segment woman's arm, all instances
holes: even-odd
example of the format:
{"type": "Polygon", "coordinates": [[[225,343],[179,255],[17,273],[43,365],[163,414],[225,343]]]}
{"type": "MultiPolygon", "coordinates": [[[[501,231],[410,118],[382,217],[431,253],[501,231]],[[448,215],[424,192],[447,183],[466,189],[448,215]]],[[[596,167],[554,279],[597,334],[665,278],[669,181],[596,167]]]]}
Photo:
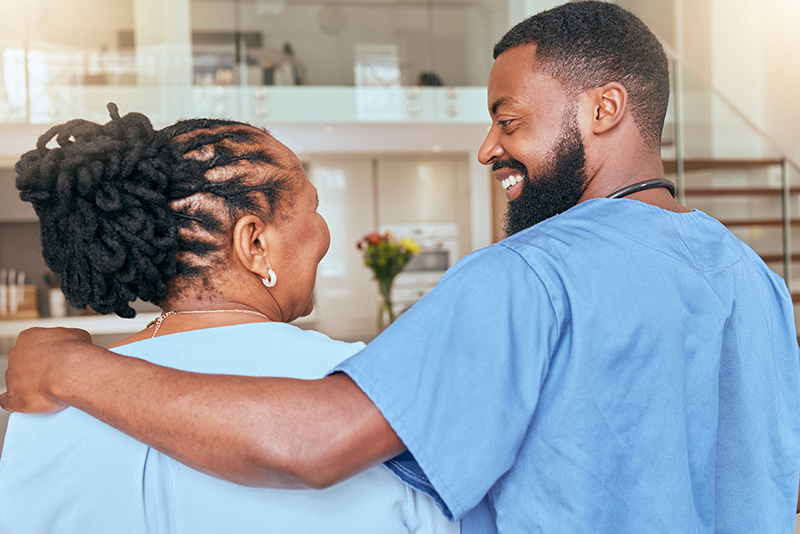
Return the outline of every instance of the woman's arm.
{"type": "Polygon", "coordinates": [[[377,408],[349,377],[340,373],[314,381],[190,373],[151,364],[140,359],[120,356],[92,344],[88,333],[77,329],[32,329],[22,332],[10,354],[6,377],[8,392],[0,396],[0,406],[9,411],[48,412],[72,405],[192,467],[240,484],[285,488],[324,488],[398,454],[406,449],[377,408]]]}

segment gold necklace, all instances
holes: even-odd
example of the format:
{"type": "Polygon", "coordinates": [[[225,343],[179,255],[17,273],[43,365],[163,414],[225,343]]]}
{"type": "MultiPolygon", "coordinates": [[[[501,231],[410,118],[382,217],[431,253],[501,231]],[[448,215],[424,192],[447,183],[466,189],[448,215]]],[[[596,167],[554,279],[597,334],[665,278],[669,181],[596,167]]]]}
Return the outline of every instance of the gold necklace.
{"type": "Polygon", "coordinates": [[[195,314],[218,313],[243,313],[257,315],[262,317],[268,321],[271,321],[267,316],[262,313],[251,310],[229,309],[227,310],[198,310],[176,311],[170,311],[162,313],[161,315],[149,323],[145,328],[149,328],[155,325],[155,329],[151,337],[151,339],[155,337],[163,322],[168,316],[176,314],[195,314]]]}

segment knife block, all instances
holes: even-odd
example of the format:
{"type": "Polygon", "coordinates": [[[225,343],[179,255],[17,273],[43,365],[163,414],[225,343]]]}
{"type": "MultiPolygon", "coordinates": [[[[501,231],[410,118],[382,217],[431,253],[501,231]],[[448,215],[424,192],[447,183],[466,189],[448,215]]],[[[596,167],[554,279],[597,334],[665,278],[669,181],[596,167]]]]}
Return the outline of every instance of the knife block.
{"type": "Polygon", "coordinates": [[[38,305],[37,286],[33,284],[26,284],[24,287],[23,301],[18,303],[16,313],[13,314],[9,313],[9,309],[7,309],[5,314],[0,313],[0,320],[7,320],[30,319],[39,318],[40,316],[38,309],[38,305]]]}

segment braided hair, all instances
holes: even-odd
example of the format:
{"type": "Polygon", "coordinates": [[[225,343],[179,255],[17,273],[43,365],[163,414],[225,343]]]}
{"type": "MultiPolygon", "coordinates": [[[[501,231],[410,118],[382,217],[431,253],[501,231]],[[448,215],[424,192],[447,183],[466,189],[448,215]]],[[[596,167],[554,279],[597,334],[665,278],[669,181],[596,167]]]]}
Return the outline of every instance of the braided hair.
{"type": "Polygon", "coordinates": [[[196,119],[184,120],[161,130],[155,130],[147,117],[136,112],[120,117],[116,104],[109,103],[110,122],[104,125],[77,119],[53,127],[39,138],[35,149],[22,155],[15,167],[21,199],[32,204],[40,221],[43,258],[50,269],[61,276],[61,287],[69,303],[78,308],[90,306],[99,313],[115,313],[124,318],[136,316],[129,304],[137,298],[157,304],[199,282],[208,287],[209,270],[226,260],[232,226],[241,215],[255,214],[270,222],[283,198],[292,191],[291,175],[266,148],[267,132],[244,123],[224,120],[196,119]],[[48,148],[54,138],[56,147],[48,148]]]}

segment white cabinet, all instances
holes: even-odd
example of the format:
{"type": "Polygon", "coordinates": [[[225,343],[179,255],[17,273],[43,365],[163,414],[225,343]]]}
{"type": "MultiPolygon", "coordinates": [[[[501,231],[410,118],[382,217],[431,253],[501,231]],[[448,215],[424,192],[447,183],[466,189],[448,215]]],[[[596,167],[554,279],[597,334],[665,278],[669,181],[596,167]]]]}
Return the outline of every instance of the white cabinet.
{"type": "Polygon", "coordinates": [[[334,338],[351,339],[363,339],[372,337],[377,334],[376,318],[377,314],[376,289],[369,270],[363,266],[360,254],[356,251],[355,244],[364,235],[376,229],[372,159],[365,156],[335,156],[329,155],[310,158],[310,178],[317,188],[320,201],[319,211],[327,221],[331,235],[331,247],[319,266],[315,294],[316,316],[314,328],[334,338]]]}
{"type": "MultiPolygon", "coordinates": [[[[377,193],[378,203],[377,212],[379,225],[406,225],[455,224],[459,255],[451,259],[452,264],[472,248],[471,237],[470,183],[468,159],[469,155],[401,155],[383,156],[377,159],[377,193]]],[[[415,236],[398,235],[398,238],[415,236]]]]}
{"type": "Polygon", "coordinates": [[[13,169],[4,168],[0,168],[0,222],[38,222],[38,219],[31,205],[19,199],[19,193],[15,185],[16,174],[13,169]]]}
{"type": "MultiPolygon", "coordinates": [[[[327,221],[331,234],[331,248],[319,267],[315,293],[316,315],[313,327],[334,338],[353,339],[368,339],[377,334],[378,290],[370,270],[362,264],[362,255],[355,249],[356,242],[368,233],[390,224],[413,225],[425,224],[442,226],[449,223],[457,229],[455,239],[461,240],[454,248],[463,254],[471,250],[470,235],[470,178],[467,154],[413,154],[391,155],[348,154],[344,155],[318,155],[306,157],[310,178],[319,191],[320,212],[327,221]]],[[[398,238],[414,236],[397,234],[398,238]]]]}

